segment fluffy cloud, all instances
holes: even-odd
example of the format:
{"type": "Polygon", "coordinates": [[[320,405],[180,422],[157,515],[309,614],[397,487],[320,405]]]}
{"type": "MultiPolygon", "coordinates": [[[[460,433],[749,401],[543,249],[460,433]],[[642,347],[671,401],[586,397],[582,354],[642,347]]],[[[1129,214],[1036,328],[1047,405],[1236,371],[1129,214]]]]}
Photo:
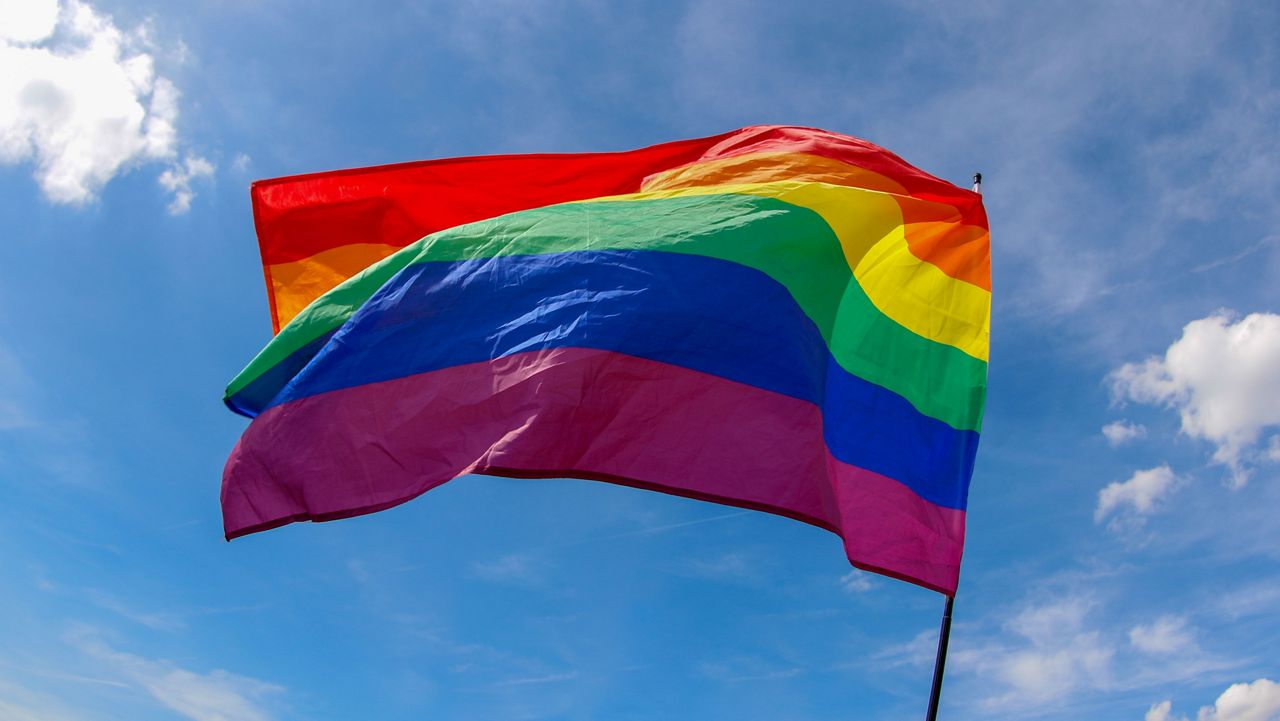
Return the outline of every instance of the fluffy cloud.
{"type": "Polygon", "coordinates": [[[1153,705],[1144,716],[1144,721],[1176,721],[1171,715],[1171,700],[1167,700],[1153,705]]]}
{"type": "MultiPolygon", "coordinates": [[[[1201,707],[1195,721],[1280,721],[1280,685],[1267,679],[1259,679],[1252,683],[1235,683],[1221,694],[1212,707],[1201,707]]],[[[1173,717],[1171,701],[1167,700],[1152,706],[1145,716],[1145,721],[1186,721],[1186,716],[1173,717]]]]}
{"type": "Polygon", "coordinates": [[[1137,471],[1125,482],[1113,482],[1099,492],[1098,504],[1095,510],[1095,522],[1100,522],[1110,515],[1120,511],[1127,506],[1132,518],[1146,515],[1154,511],[1159,501],[1174,489],[1177,479],[1168,465],[1162,465],[1151,469],[1137,471]]]}
{"type": "Polygon", "coordinates": [[[1126,364],[1112,372],[1110,378],[1115,396],[1142,403],[1161,404],[1179,411],[1182,432],[1193,438],[1207,439],[1216,445],[1214,460],[1230,468],[1232,484],[1238,488],[1248,481],[1252,464],[1268,458],[1271,452],[1254,449],[1264,429],[1280,425],[1280,330],[1280,314],[1255,313],[1238,320],[1226,311],[1186,324],[1181,337],[1170,346],[1163,357],[1152,357],[1143,362],[1126,364]]]}
{"type": "Polygon", "coordinates": [[[1214,706],[1201,708],[1196,721],[1280,721],[1280,685],[1267,679],[1259,679],[1252,683],[1238,683],[1231,686],[1217,699],[1214,706]]]}
{"type": "Polygon", "coordinates": [[[1116,447],[1145,436],[1148,430],[1142,425],[1120,420],[1108,424],[1102,428],[1102,432],[1111,446],[1116,447]]]}
{"type": "Polygon", "coordinates": [[[0,0],[0,41],[9,41],[19,43],[37,42],[52,34],[57,21],[58,9],[56,0],[51,1],[29,0],[0,0]]]}
{"type": "Polygon", "coordinates": [[[161,185],[174,195],[171,212],[185,212],[191,201],[191,179],[210,176],[213,168],[205,159],[189,155],[179,163],[179,140],[176,128],[179,93],[171,81],[157,74],[151,45],[143,28],[124,33],[111,19],[78,0],[10,0],[0,0],[0,164],[34,163],[34,176],[46,197],[54,203],[81,205],[94,199],[103,186],[115,176],[145,162],[168,162],[172,168],[161,177],[161,185]]]}

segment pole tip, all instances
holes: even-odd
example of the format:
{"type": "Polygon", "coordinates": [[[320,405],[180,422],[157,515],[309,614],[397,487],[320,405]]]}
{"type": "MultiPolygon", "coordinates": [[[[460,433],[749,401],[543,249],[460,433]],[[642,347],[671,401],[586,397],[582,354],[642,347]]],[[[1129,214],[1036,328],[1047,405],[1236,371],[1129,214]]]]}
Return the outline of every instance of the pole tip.
{"type": "Polygon", "coordinates": [[[981,193],[982,176],[982,172],[975,172],[972,177],[973,184],[972,188],[974,192],[981,193]]]}

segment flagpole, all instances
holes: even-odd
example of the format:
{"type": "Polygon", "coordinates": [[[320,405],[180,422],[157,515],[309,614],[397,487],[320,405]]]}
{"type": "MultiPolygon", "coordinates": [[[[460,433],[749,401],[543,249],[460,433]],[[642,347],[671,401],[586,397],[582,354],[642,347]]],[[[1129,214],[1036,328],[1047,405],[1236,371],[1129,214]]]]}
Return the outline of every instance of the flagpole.
{"type": "Polygon", "coordinates": [[[935,662],[934,672],[928,708],[925,721],[936,721],[944,672],[945,663],[948,649],[954,599],[954,595],[948,595],[945,602],[935,662]]]}
{"type": "MultiPolygon", "coordinates": [[[[949,642],[954,601],[954,594],[946,596],[940,630],[929,702],[925,721],[936,721],[949,642]]],[[[972,191],[981,195],[982,173],[974,172],[972,179],[972,191]]]]}

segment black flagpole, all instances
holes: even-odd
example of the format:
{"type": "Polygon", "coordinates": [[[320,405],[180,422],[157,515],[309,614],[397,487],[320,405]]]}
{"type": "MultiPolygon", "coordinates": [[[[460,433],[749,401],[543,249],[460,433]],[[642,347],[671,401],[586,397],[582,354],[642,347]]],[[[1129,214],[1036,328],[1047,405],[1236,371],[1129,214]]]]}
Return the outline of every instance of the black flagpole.
{"type": "Polygon", "coordinates": [[[925,721],[936,721],[948,647],[952,616],[954,596],[948,594],[946,598],[940,632],[929,704],[925,721]]]}
{"type": "MultiPolygon", "coordinates": [[[[926,716],[926,721],[936,721],[943,679],[951,626],[954,600],[954,595],[947,595],[945,602],[940,631],[929,703],[926,716]]],[[[972,191],[981,194],[982,173],[974,173],[972,191]]]]}

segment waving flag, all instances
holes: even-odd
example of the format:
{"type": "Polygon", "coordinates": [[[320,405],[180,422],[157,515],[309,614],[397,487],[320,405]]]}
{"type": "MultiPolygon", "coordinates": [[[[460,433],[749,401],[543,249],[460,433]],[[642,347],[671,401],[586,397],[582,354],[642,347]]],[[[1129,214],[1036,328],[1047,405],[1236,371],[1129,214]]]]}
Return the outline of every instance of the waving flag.
{"type": "Polygon", "coordinates": [[[925,174],[871,143],[815,129],[767,126],[620,153],[475,157],[263,180],[251,192],[277,336],[227,388],[227,405],[254,419],[232,453],[224,472],[222,499],[227,538],[302,520],[331,520],[392,507],[463,474],[595,479],[772,512],[830,529],[841,537],[852,564],[950,594],[955,591],[963,545],[965,508],[985,399],[990,300],[988,231],[980,196],[925,174]]]}

